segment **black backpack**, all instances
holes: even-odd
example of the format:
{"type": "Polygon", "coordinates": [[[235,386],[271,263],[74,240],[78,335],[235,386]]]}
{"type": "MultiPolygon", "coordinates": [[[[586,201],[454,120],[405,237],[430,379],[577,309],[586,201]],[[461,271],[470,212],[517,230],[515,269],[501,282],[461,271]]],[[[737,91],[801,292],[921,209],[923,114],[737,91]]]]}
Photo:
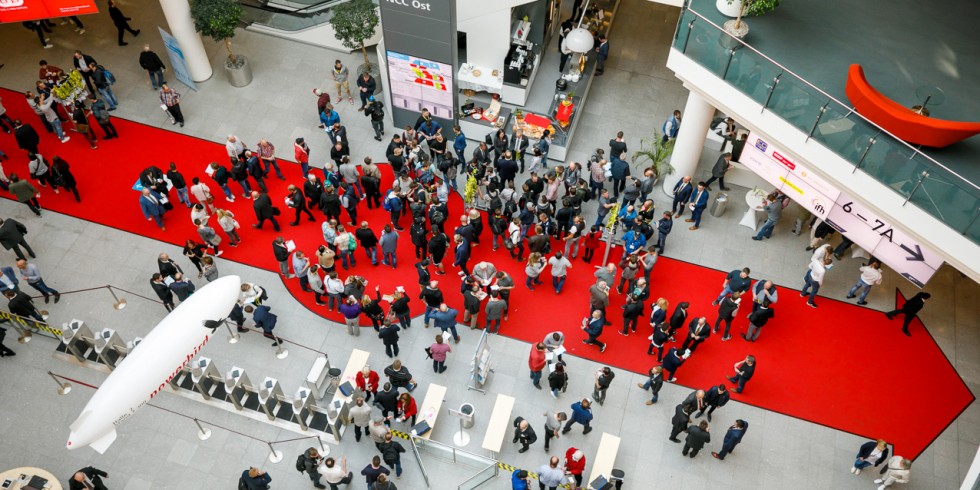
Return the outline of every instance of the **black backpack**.
{"type": "Polygon", "coordinates": [[[249,490],[244,478],[244,476],[240,476],[240,478],[238,482],[238,490],[249,490]]]}
{"type": "Polygon", "coordinates": [[[296,463],[296,469],[302,473],[306,471],[306,464],[307,458],[304,452],[298,456],[296,463]]]}

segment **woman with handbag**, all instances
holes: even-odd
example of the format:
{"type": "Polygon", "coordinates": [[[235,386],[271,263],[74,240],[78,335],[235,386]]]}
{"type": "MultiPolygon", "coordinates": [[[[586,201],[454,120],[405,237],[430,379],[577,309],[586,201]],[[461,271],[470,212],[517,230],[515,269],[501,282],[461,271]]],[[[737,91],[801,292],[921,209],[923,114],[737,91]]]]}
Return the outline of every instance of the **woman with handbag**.
{"type": "Polygon", "coordinates": [[[76,202],[80,202],[80,197],[77,188],[77,183],[72,173],[70,172],[69,165],[66,161],[58,156],[54,156],[52,161],[51,170],[54,182],[73,193],[76,202]]]}
{"type": "Polygon", "coordinates": [[[218,222],[222,229],[228,236],[230,241],[229,246],[236,247],[241,240],[241,239],[236,230],[240,228],[240,224],[234,219],[234,215],[231,211],[220,209],[217,212],[218,222]]]}
{"type": "Polygon", "coordinates": [[[88,115],[83,104],[79,101],[74,105],[74,109],[72,115],[72,119],[78,132],[82,134],[89,143],[92,149],[97,149],[96,140],[97,142],[96,135],[89,122],[88,115]]]}
{"type": "Polygon", "coordinates": [[[381,298],[380,291],[380,286],[377,286],[375,292],[378,299],[372,299],[366,294],[362,296],[361,303],[361,311],[372,323],[374,329],[378,332],[380,332],[380,328],[385,318],[385,313],[383,309],[380,305],[381,298]]]}
{"type": "Polygon", "coordinates": [[[49,182],[52,188],[56,194],[59,193],[57,183],[53,181],[50,172],[50,167],[46,159],[42,155],[31,152],[28,156],[30,161],[29,164],[29,170],[30,176],[34,178],[42,187],[46,187],[49,182]]]}

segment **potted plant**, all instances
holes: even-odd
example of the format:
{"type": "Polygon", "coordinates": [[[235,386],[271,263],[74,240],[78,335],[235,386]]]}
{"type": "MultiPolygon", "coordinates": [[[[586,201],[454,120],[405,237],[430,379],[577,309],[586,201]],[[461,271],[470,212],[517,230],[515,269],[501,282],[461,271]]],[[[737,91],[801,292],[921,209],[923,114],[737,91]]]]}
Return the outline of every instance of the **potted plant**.
{"type": "Polygon", "coordinates": [[[655,181],[659,181],[662,176],[674,174],[674,167],[667,161],[673,150],[674,140],[663,141],[660,134],[654,129],[653,138],[649,140],[641,140],[640,149],[634,153],[631,160],[635,165],[638,161],[649,160],[650,164],[650,168],[654,171],[655,181]]]}
{"type": "Polygon", "coordinates": [[[190,0],[190,13],[195,25],[196,31],[224,44],[228,56],[225,62],[225,68],[230,84],[236,87],[248,86],[252,79],[252,74],[246,57],[242,55],[235,55],[231,49],[231,39],[235,36],[243,10],[240,3],[236,0],[190,0]]]}
{"type": "MultiPolygon", "coordinates": [[[[765,14],[775,9],[779,4],[781,0],[740,0],[738,13],[736,19],[726,21],[723,25],[723,29],[733,37],[741,40],[748,34],[749,30],[748,24],[742,20],[743,15],[757,16],[765,14]]],[[[721,44],[728,49],[736,49],[742,46],[740,43],[726,36],[722,36],[721,44]]],[[[733,2],[738,0],[723,0],[733,2]]]]}
{"type": "MultiPolygon", "coordinates": [[[[370,63],[364,42],[373,37],[380,21],[378,15],[376,5],[370,0],[351,0],[332,9],[332,17],[329,21],[335,32],[335,38],[342,42],[343,46],[352,50],[360,50],[364,59],[364,63],[358,67],[358,77],[367,71],[373,76],[379,75],[377,65],[370,63]]],[[[376,80],[378,85],[380,91],[380,81],[376,80]]]]}

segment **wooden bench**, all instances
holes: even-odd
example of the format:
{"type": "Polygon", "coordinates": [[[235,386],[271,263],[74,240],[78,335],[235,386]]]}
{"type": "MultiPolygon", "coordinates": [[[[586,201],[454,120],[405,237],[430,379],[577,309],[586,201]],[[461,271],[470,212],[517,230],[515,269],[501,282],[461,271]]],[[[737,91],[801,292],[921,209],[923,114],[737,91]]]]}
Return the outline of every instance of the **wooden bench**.
{"type": "Polygon", "coordinates": [[[498,394],[493,410],[490,417],[485,437],[482,444],[482,448],[492,452],[494,459],[501,450],[503,442],[509,432],[511,425],[511,415],[515,401],[513,397],[502,394],[498,394]]]}
{"type": "Polygon", "coordinates": [[[429,440],[434,430],[435,424],[447,391],[445,386],[432,383],[429,386],[425,397],[421,405],[418,406],[418,412],[417,423],[423,420],[428,423],[430,430],[418,438],[429,440]]]}
{"type": "Polygon", "coordinates": [[[588,479],[583,482],[587,487],[593,481],[601,475],[608,480],[611,476],[620,443],[620,437],[612,435],[608,433],[603,433],[600,442],[596,455],[593,460],[592,466],[592,470],[588,479]]]}

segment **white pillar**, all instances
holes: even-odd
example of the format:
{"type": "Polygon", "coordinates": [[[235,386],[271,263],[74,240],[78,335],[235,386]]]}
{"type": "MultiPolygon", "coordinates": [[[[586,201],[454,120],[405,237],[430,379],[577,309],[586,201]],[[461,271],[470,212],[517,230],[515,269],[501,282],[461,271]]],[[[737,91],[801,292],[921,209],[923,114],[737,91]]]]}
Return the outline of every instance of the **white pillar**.
{"type": "Polygon", "coordinates": [[[212,76],[213,71],[201,38],[195,29],[193,20],[190,15],[190,8],[188,0],[160,0],[161,7],[169,25],[171,33],[178,42],[192,79],[196,82],[208,80],[212,76]]]}
{"type": "Polygon", "coordinates": [[[682,120],[670,162],[675,170],[673,174],[665,177],[663,185],[664,191],[669,195],[677,181],[687,175],[693,176],[697,167],[715,109],[706,99],[694,92],[690,92],[682,115],[682,120]]]}

